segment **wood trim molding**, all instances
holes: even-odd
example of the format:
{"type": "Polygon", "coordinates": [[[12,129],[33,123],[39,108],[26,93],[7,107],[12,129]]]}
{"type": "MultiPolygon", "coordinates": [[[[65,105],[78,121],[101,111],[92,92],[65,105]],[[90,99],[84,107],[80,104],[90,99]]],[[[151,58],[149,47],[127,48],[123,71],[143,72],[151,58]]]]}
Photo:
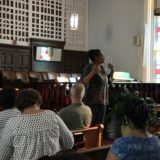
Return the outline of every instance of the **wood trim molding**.
{"type": "Polygon", "coordinates": [[[30,46],[23,46],[19,45],[9,44],[0,43],[0,47],[9,48],[7,47],[12,48],[10,47],[15,48],[26,49],[30,49],[30,46]]]}
{"type": "Polygon", "coordinates": [[[31,47],[36,45],[37,46],[43,45],[44,46],[50,46],[60,48],[64,48],[65,42],[63,41],[55,41],[43,39],[38,39],[32,38],[30,39],[31,45],[31,47]]]}

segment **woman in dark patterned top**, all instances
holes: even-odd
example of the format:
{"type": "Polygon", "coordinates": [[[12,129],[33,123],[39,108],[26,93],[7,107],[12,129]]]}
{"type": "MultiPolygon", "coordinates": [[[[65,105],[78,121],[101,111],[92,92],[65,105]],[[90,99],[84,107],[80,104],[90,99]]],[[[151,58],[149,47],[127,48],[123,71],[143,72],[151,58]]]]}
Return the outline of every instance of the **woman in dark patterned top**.
{"type": "Polygon", "coordinates": [[[7,123],[3,131],[0,141],[0,160],[36,160],[40,157],[46,155],[51,156],[55,154],[60,151],[68,150],[72,149],[74,142],[72,134],[64,123],[58,115],[52,111],[40,109],[40,106],[42,102],[42,98],[38,92],[32,89],[27,89],[20,91],[16,98],[16,105],[18,109],[23,113],[16,117],[10,119],[7,123]]]}
{"type": "Polygon", "coordinates": [[[109,152],[106,160],[160,160],[160,140],[158,137],[151,134],[147,131],[148,126],[149,112],[149,107],[145,102],[144,100],[140,100],[135,98],[130,100],[129,100],[125,107],[124,112],[124,120],[125,124],[129,127],[131,131],[131,135],[129,136],[119,138],[114,141],[111,148],[109,152]]]}
{"type": "MultiPolygon", "coordinates": [[[[82,78],[83,82],[85,85],[86,89],[86,93],[84,99],[85,104],[91,107],[92,112],[93,116],[92,123],[93,126],[97,124],[103,124],[106,110],[106,105],[108,105],[108,79],[107,74],[101,64],[103,64],[105,59],[104,55],[103,55],[99,49],[95,49],[93,50],[89,50],[88,53],[89,57],[92,62],[92,63],[87,65],[84,69],[82,74],[82,78]]],[[[113,66],[114,65],[110,64],[108,66],[111,70],[110,76],[112,77],[113,73],[113,66]]]]}

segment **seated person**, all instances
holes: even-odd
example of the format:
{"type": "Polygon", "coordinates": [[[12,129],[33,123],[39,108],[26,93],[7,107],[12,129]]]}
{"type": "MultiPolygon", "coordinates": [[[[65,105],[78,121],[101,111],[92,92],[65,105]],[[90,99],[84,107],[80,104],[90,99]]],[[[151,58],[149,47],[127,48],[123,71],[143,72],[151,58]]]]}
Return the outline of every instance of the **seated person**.
{"type": "Polygon", "coordinates": [[[24,89],[18,93],[15,104],[18,109],[23,113],[16,117],[10,119],[7,123],[2,133],[0,144],[0,159],[5,160],[10,160],[8,159],[16,160],[20,160],[24,159],[29,160],[35,160],[45,155],[49,155],[50,156],[55,154],[60,151],[65,150],[72,149],[74,142],[72,134],[64,123],[57,114],[52,111],[39,109],[42,102],[42,98],[38,92],[32,89],[24,89]]]}
{"type": "Polygon", "coordinates": [[[92,113],[90,107],[86,106],[82,101],[85,92],[85,88],[84,85],[81,83],[76,83],[75,85],[71,87],[70,95],[72,104],[67,107],[60,110],[59,115],[63,120],[70,130],[73,130],[82,129],[90,126],[92,118],[92,113]]]}
{"type": "Polygon", "coordinates": [[[0,92],[0,107],[2,110],[0,113],[0,136],[1,138],[1,134],[4,127],[7,121],[12,117],[14,117],[20,114],[20,111],[16,108],[14,106],[16,94],[16,90],[12,87],[5,87],[7,88],[3,88],[0,92]]]}
{"type": "Polygon", "coordinates": [[[109,152],[106,160],[160,160],[160,141],[158,137],[149,133],[148,134],[147,127],[150,114],[149,107],[145,102],[144,100],[136,99],[135,98],[128,101],[125,106],[124,113],[125,124],[127,124],[131,131],[132,135],[124,137],[119,138],[114,141],[111,148],[109,152]]]}

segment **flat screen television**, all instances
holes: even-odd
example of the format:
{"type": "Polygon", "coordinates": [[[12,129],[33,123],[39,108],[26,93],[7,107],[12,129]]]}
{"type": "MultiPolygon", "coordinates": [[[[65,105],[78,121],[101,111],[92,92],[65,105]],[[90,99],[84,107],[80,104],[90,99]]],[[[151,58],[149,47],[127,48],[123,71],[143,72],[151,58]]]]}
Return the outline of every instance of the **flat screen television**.
{"type": "Polygon", "coordinates": [[[37,46],[36,49],[36,60],[41,61],[61,61],[61,55],[62,49],[58,48],[49,47],[43,46],[37,46]]]}

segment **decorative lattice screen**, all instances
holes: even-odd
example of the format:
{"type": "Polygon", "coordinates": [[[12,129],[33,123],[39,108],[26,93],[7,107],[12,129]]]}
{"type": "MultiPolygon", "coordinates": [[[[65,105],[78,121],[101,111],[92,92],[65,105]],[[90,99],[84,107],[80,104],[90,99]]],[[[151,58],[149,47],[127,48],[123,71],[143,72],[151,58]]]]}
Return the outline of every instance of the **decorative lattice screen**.
{"type": "Polygon", "coordinates": [[[88,0],[66,0],[66,38],[65,36],[66,42],[65,49],[76,50],[87,50],[88,42],[87,44],[88,38],[88,29],[87,31],[88,25],[88,0]],[[73,12],[74,14],[74,12],[78,13],[79,19],[79,21],[78,30],[70,30],[70,17],[73,12]]]}
{"type": "Polygon", "coordinates": [[[87,17],[88,13],[87,14],[88,6],[88,0],[75,0],[75,6],[74,4],[74,0],[0,0],[0,43],[16,44],[21,45],[29,45],[30,38],[35,38],[51,40],[62,41],[66,41],[65,49],[78,50],[87,50],[87,21],[88,21],[87,17]],[[75,10],[79,16],[79,23],[78,30],[74,31],[70,30],[70,16],[75,10]]]}
{"type": "Polygon", "coordinates": [[[35,38],[64,41],[64,18],[65,0],[1,0],[0,3],[0,43],[10,43],[8,44],[16,43],[22,45],[28,45],[29,43],[29,38],[35,38]]]}
{"type": "Polygon", "coordinates": [[[29,33],[28,27],[29,29],[28,18],[29,14],[28,5],[29,0],[16,0],[18,1],[12,0],[1,0],[0,3],[0,42],[3,43],[15,43],[14,40],[21,42],[28,42],[28,31],[29,33]]]}
{"type": "Polygon", "coordinates": [[[32,7],[31,16],[29,17],[32,17],[31,22],[31,36],[34,38],[36,38],[51,39],[64,41],[64,13],[65,5],[64,0],[32,0],[31,7],[32,7]]]}

